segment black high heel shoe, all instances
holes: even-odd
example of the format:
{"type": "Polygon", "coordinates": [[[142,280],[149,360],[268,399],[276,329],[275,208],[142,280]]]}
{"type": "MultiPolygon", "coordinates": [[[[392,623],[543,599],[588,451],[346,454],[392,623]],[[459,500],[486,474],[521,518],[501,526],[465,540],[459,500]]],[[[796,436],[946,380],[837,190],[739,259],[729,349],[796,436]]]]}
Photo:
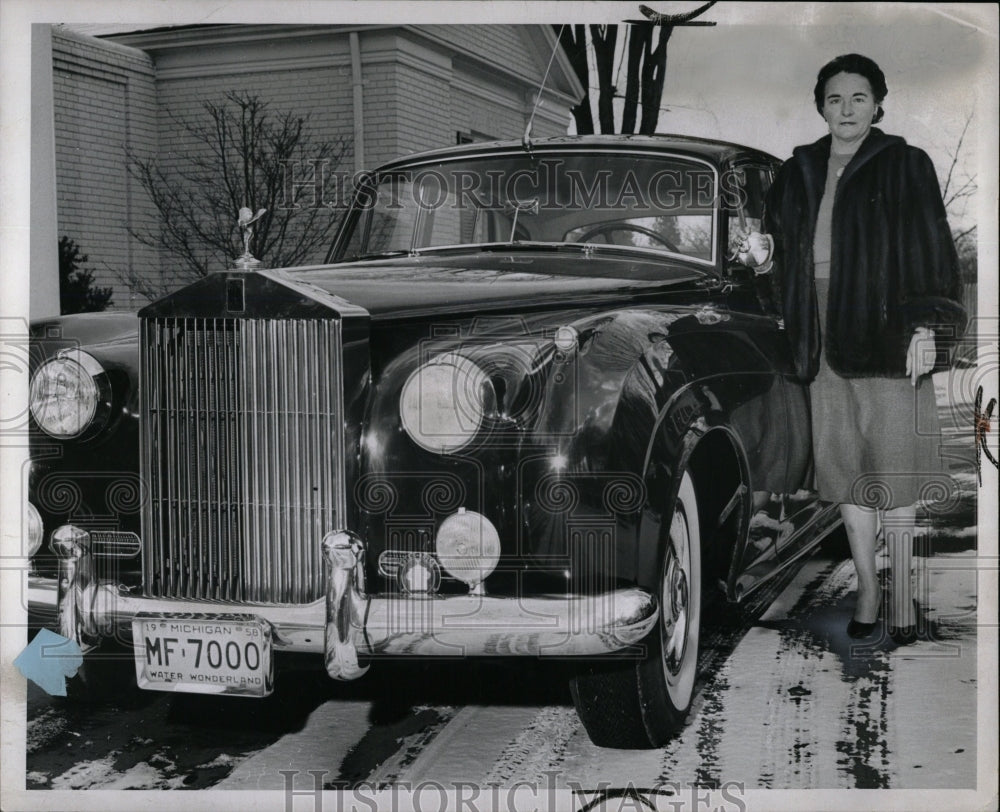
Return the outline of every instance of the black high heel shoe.
{"type": "Polygon", "coordinates": [[[877,624],[877,620],[869,623],[858,621],[852,618],[847,625],[847,632],[848,636],[854,639],[861,639],[870,636],[874,631],[877,624]]]}
{"type": "MultiPolygon", "coordinates": [[[[860,639],[865,638],[873,634],[878,623],[878,613],[875,620],[871,622],[864,622],[856,620],[852,617],[847,626],[847,632],[848,636],[854,639],[860,639]]],[[[879,609],[884,601],[885,592],[880,587],[879,609]]]]}
{"type": "MultiPolygon", "coordinates": [[[[914,643],[918,638],[917,627],[915,623],[907,626],[889,626],[889,637],[898,645],[908,645],[914,643]]],[[[913,607],[915,616],[919,614],[919,606],[914,598],[913,607]]]]}

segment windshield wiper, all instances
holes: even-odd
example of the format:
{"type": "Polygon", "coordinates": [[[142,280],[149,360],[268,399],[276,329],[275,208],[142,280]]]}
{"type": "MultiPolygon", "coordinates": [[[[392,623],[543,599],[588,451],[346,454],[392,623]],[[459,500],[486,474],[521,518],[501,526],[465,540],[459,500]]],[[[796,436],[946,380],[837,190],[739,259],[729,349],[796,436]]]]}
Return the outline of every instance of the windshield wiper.
{"type": "Polygon", "coordinates": [[[411,255],[412,252],[405,250],[394,250],[387,251],[355,255],[344,261],[363,261],[377,259],[391,258],[411,255]]]}

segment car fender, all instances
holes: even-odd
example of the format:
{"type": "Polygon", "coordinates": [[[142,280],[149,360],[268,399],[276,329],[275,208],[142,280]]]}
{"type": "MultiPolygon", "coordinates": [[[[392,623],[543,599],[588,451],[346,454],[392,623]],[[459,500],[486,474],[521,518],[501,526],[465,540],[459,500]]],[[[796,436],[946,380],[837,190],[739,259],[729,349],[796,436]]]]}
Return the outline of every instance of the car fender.
{"type": "MultiPolygon", "coordinates": [[[[568,561],[569,572],[606,584],[637,581],[648,563],[650,546],[655,547],[660,517],[672,502],[678,475],[700,437],[711,431],[723,431],[745,491],[751,477],[746,446],[770,448],[779,433],[784,404],[780,378],[750,337],[755,324],[725,323],[726,315],[708,320],[703,308],[620,311],[595,320],[580,331],[579,351],[574,361],[548,379],[549,392],[534,435],[536,446],[547,440],[550,451],[534,478],[535,500],[526,506],[532,550],[539,557],[568,561]]],[[[774,468],[783,469],[784,452],[780,443],[771,452],[774,468]]],[[[749,504],[741,499],[741,516],[749,504]]]]}
{"type": "MultiPolygon", "coordinates": [[[[146,493],[139,471],[138,344],[138,320],[134,314],[102,313],[72,315],[33,322],[30,328],[31,342],[29,368],[32,375],[45,362],[63,351],[80,350],[95,358],[107,373],[112,392],[111,409],[106,427],[94,437],[81,440],[59,440],[44,434],[28,416],[28,432],[31,455],[27,497],[39,511],[47,537],[56,527],[68,523],[134,533],[139,533],[141,506],[146,493]]],[[[55,567],[47,546],[43,545],[35,560],[36,567],[47,572],[55,567]]]]}

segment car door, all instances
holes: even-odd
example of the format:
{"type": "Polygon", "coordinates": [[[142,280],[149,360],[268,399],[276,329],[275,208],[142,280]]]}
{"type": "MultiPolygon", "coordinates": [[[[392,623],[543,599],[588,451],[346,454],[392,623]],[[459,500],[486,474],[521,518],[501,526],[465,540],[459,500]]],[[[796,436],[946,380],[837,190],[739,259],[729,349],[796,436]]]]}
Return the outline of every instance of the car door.
{"type": "MultiPolygon", "coordinates": [[[[813,484],[813,469],[808,387],[797,379],[782,322],[779,317],[770,279],[766,275],[751,280],[761,313],[772,321],[774,329],[761,331],[758,335],[763,350],[773,363],[782,383],[782,443],[784,454],[784,474],[781,488],[772,492],[754,491],[752,515],[748,551],[773,549],[780,560],[795,557],[824,507],[818,500],[813,484]]],[[[741,235],[750,230],[762,230],[766,195],[775,174],[776,166],[763,160],[747,159],[732,164],[726,188],[730,198],[724,208],[726,212],[728,255],[733,258],[741,235]]],[[[746,268],[731,268],[732,273],[747,276],[746,268]]],[[[762,571],[767,568],[763,561],[757,568],[762,571]]]]}

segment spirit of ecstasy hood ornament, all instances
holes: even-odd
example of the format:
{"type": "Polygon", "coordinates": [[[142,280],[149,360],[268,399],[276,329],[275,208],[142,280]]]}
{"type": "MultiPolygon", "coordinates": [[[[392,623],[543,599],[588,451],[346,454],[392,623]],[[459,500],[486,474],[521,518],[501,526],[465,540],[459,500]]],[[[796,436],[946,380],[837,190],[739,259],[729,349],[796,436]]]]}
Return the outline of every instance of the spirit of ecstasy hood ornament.
{"type": "Polygon", "coordinates": [[[267,210],[263,208],[259,209],[255,215],[249,207],[244,207],[239,210],[238,225],[242,230],[242,235],[244,251],[242,255],[234,260],[234,267],[239,270],[246,271],[251,271],[261,267],[261,261],[253,257],[250,251],[250,243],[253,233],[252,225],[262,217],[267,210]]]}

